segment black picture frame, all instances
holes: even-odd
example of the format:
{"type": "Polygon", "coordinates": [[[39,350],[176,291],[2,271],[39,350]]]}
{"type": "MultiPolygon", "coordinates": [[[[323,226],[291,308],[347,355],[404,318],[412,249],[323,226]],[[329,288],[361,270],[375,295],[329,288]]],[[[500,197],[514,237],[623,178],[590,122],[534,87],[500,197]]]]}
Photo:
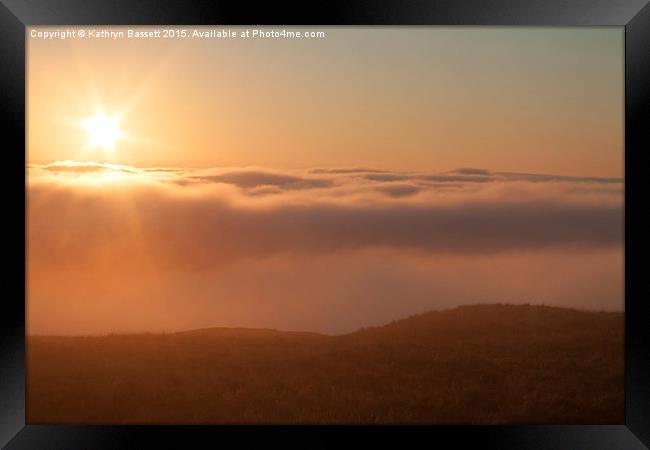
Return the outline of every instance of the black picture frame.
{"type": "Polygon", "coordinates": [[[4,188],[6,207],[2,223],[4,247],[3,300],[0,307],[0,443],[8,449],[139,448],[151,446],[159,447],[190,448],[199,441],[210,446],[229,442],[266,444],[273,440],[304,447],[341,445],[352,433],[364,439],[366,445],[383,444],[408,445],[410,438],[420,438],[424,443],[462,448],[467,446],[506,449],[541,448],[600,449],[636,449],[650,447],[650,308],[646,294],[645,266],[647,221],[644,217],[643,188],[647,183],[645,151],[650,141],[649,111],[650,89],[650,7],[647,0],[478,0],[382,1],[344,0],[316,1],[285,5],[278,2],[150,0],[85,1],[81,0],[0,0],[0,122],[4,131],[1,145],[5,162],[4,188]],[[264,426],[84,426],[25,425],[25,264],[25,219],[25,59],[26,27],[41,25],[100,25],[142,24],[251,25],[483,25],[516,26],[616,26],[625,28],[625,263],[626,403],[625,424],[616,425],[516,426],[264,426]]]}

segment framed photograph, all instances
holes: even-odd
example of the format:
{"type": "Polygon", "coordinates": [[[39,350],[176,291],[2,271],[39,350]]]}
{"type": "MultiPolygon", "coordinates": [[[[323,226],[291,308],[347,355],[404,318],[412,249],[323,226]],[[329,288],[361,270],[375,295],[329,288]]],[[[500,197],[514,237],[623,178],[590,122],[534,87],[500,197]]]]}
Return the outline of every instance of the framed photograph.
{"type": "Polygon", "coordinates": [[[10,243],[0,358],[0,444],[9,449],[211,447],[228,438],[241,444],[338,445],[358,433],[369,443],[401,445],[414,437],[459,448],[643,449],[650,445],[650,349],[647,330],[650,312],[643,294],[646,222],[641,187],[647,177],[650,17],[648,1],[355,1],[292,5],[223,2],[3,0],[0,6],[1,107],[7,163],[6,241],[10,243]]]}

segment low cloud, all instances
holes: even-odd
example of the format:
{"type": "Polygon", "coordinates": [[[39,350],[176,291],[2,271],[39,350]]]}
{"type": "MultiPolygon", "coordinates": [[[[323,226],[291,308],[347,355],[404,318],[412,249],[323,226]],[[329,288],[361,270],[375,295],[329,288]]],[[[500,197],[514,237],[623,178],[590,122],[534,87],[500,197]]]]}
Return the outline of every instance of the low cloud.
{"type": "Polygon", "coordinates": [[[490,174],[488,170],[484,169],[474,168],[460,168],[454,171],[454,172],[459,174],[470,175],[488,175],[490,174]]]}
{"type": "MultiPolygon", "coordinates": [[[[615,177],[588,177],[506,172],[492,172],[486,169],[474,168],[461,168],[447,172],[436,173],[414,172],[398,172],[366,168],[318,168],[300,171],[275,171],[257,167],[239,168],[192,169],[184,168],[138,168],[114,164],[82,163],[70,161],[62,161],[44,165],[29,165],[28,169],[35,175],[43,172],[76,174],[81,175],[88,173],[127,173],[135,176],[144,175],[161,180],[166,179],[180,185],[219,183],[230,184],[243,189],[258,189],[262,187],[276,187],[283,190],[292,190],[324,188],[345,184],[352,187],[355,179],[379,183],[407,183],[425,188],[433,183],[455,185],[471,185],[475,183],[514,183],[518,182],[535,183],[561,183],[623,186],[624,179],[615,177]]],[[[378,189],[390,195],[390,191],[378,189]]]]}
{"type": "Polygon", "coordinates": [[[111,164],[102,164],[91,162],[84,162],[62,161],[44,165],[30,165],[29,168],[36,169],[40,169],[51,172],[65,172],[81,174],[86,173],[109,172],[119,172],[136,173],[140,170],[138,169],[126,166],[111,164]]]}
{"type": "Polygon", "coordinates": [[[196,175],[190,176],[191,179],[204,182],[223,183],[232,184],[244,189],[258,188],[268,186],[274,186],[283,189],[303,189],[322,188],[329,187],[333,184],[333,180],[318,178],[308,178],[270,172],[248,170],[250,171],[231,171],[219,174],[211,175],[196,175]]]}
{"type": "Polygon", "coordinates": [[[402,181],[412,179],[416,179],[416,178],[406,174],[384,173],[373,173],[371,174],[367,174],[363,175],[364,178],[371,181],[402,181]]]}
{"type": "Polygon", "coordinates": [[[385,173],[386,171],[374,169],[366,168],[317,168],[309,171],[315,174],[352,174],[375,173],[385,173]]]}
{"type": "MultiPolygon", "coordinates": [[[[127,172],[126,178],[88,185],[85,176],[89,166],[83,165],[77,182],[64,178],[34,175],[29,192],[30,239],[37,250],[41,244],[51,254],[70,259],[75,251],[81,256],[93,249],[99,251],[105,242],[150,239],[156,243],[151,252],[160,253],[158,260],[182,266],[206,266],[225,263],[230,259],[267,256],[282,253],[306,254],[369,248],[398,248],[414,252],[480,254],[559,247],[585,248],[621,245],[623,229],[622,196],[608,191],[584,189],[589,182],[598,189],[602,182],[569,179],[558,185],[556,177],[531,181],[524,177],[515,182],[494,180],[485,187],[477,187],[472,174],[463,183],[453,175],[455,188],[448,192],[427,184],[374,181],[338,174],[328,178],[311,178],[305,175],[257,170],[230,169],[182,172],[149,172],[108,167],[102,170],[127,172]],[[133,221],[139,223],[138,235],[126,225],[133,221]]],[[[440,186],[440,178],[421,177],[440,186]]],[[[63,167],[69,172],[69,164],[43,168],[63,167]]]]}
{"type": "Polygon", "coordinates": [[[389,184],[385,185],[379,186],[376,189],[380,192],[382,192],[392,197],[403,197],[413,195],[421,191],[422,189],[421,187],[409,184],[389,184]]]}
{"type": "Polygon", "coordinates": [[[577,307],[619,309],[622,303],[623,180],[496,173],[467,169],[444,174],[382,173],[392,177],[368,178],[373,173],[339,169],[276,171],[260,168],[226,168],[210,169],[140,168],[64,162],[28,168],[28,282],[31,332],[79,332],[154,329],[184,329],[199,326],[257,326],[342,332],[427,310],[473,302],[541,302],[577,307]],[[490,182],[475,182],[475,177],[490,178],[490,182]]]}

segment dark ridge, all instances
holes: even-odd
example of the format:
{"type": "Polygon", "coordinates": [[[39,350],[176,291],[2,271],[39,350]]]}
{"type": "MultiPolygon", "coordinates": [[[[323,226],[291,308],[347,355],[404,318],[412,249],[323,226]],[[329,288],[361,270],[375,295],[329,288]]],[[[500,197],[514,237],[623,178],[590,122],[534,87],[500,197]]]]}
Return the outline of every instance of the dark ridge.
{"type": "Polygon", "coordinates": [[[475,305],[417,315],[380,326],[336,336],[262,329],[211,328],[166,334],[117,335],[98,337],[55,337],[33,336],[27,338],[27,422],[31,424],[169,424],[344,423],[357,424],[402,423],[457,424],[612,424],[624,422],[624,320],[621,312],[588,312],[555,307],[523,305],[475,305]]]}

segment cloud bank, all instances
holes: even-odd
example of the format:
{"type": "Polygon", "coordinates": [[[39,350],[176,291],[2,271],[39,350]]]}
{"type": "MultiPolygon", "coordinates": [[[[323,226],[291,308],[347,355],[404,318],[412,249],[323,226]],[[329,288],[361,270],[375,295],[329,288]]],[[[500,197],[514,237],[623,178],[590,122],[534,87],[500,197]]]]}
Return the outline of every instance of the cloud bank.
{"type": "MultiPolygon", "coordinates": [[[[468,167],[445,173],[401,173],[362,168],[318,168],[285,172],[256,167],[207,169],[131,167],[67,161],[28,167],[28,265],[34,329],[49,330],[44,312],[55,313],[55,304],[68,305],[71,298],[102,304],[124,305],[128,298],[143,308],[132,328],[191,327],[201,320],[148,322],[144,317],[160,317],[155,297],[179,318],[180,295],[197,317],[211,317],[221,325],[345,331],[394,315],[401,316],[443,305],[477,301],[516,301],[526,290],[506,272],[492,271],[493,282],[484,273],[499,265],[527,279],[532,294],[562,276],[564,287],[546,298],[547,302],[620,309],[622,302],[623,182],[617,178],[559,176],[497,172],[468,167]],[[597,295],[586,284],[596,274],[603,283],[597,295]],[[377,284],[393,279],[380,293],[374,292],[372,301],[366,298],[377,284]],[[307,304],[322,319],[300,317],[307,304]],[[573,282],[557,271],[559,267],[573,275],[573,282]],[[360,305],[371,302],[373,314],[360,305]]],[[[77,329],[89,321],[87,308],[76,306],[88,321],[67,319],[77,329]]],[[[121,327],[116,312],[104,314],[113,328],[121,327]]]]}

